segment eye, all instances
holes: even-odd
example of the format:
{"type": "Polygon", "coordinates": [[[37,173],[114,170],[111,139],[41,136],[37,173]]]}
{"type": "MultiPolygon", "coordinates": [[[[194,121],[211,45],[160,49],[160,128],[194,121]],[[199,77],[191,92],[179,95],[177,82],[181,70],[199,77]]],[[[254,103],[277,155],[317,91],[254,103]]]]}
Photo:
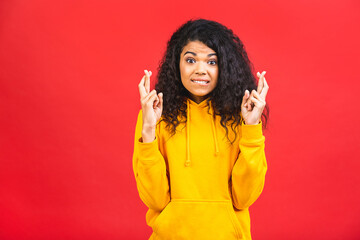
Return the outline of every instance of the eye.
{"type": "Polygon", "coordinates": [[[211,65],[216,65],[217,63],[217,61],[215,60],[209,60],[209,62],[207,62],[211,65]]]}
{"type": "Polygon", "coordinates": [[[191,63],[195,63],[195,59],[191,58],[187,58],[186,61],[186,62],[191,63]]]}

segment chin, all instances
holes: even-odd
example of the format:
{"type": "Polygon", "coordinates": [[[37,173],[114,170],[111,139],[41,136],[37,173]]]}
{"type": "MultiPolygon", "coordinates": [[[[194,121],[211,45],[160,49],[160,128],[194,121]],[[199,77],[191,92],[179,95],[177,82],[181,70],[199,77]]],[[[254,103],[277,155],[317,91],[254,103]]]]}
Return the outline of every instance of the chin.
{"type": "Polygon", "coordinates": [[[208,95],[209,95],[209,93],[205,93],[199,92],[201,93],[197,92],[191,92],[191,95],[199,97],[204,97],[208,95]]]}

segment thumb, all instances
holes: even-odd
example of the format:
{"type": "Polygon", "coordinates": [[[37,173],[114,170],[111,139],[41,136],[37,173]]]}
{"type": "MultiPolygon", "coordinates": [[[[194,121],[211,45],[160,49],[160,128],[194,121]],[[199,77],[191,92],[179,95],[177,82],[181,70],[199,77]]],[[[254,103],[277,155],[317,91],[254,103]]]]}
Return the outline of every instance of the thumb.
{"type": "Polygon", "coordinates": [[[250,95],[249,91],[247,90],[246,89],[242,100],[242,104],[240,105],[245,106],[246,103],[250,95]]]}
{"type": "Polygon", "coordinates": [[[159,99],[159,107],[161,110],[162,112],[163,106],[163,93],[159,93],[158,95],[159,99]]]}

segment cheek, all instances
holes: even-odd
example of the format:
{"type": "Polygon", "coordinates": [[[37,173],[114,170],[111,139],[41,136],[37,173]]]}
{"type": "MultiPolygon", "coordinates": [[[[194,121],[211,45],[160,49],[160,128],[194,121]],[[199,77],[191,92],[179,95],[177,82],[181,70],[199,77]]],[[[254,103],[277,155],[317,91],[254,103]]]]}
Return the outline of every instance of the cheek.
{"type": "Polygon", "coordinates": [[[187,71],[186,67],[182,64],[180,62],[180,75],[182,78],[186,76],[187,75],[187,71]]]}
{"type": "Polygon", "coordinates": [[[191,69],[189,66],[183,66],[181,72],[182,70],[183,75],[186,76],[188,75],[191,69]]]}
{"type": "Polygon", "coordinates": [[[180,65],[180,79],[182,83],[182,84],[186,89],[187,81],[186,82],[187,77],[186,68],[184,68],[184,67],[181,63],[180,65]]]}
{"type": "Polygon", "coordinates": [[[218,74],[218,69],[214,69],[212,72],[212,75],[213,79],[216,79],[215,83],[216,82],[217,83],[219,75],[218,74]]]}

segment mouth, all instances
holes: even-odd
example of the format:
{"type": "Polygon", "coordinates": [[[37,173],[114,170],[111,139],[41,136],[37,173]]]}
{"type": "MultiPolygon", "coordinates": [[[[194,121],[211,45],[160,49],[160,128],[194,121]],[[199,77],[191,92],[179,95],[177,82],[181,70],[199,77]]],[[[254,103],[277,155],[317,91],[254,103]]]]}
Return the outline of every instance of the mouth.
{"type": "Polygon", "coordinates": [[[202,85],[206,85],[209,84],[210,81],[202,79],[192,79],[191,82],[202,85]]]}

